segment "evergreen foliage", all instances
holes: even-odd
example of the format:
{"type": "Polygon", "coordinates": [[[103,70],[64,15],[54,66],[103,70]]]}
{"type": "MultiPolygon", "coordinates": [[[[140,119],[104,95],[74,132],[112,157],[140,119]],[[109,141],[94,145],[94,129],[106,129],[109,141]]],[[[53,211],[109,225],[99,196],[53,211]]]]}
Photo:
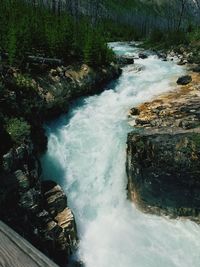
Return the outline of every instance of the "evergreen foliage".
{"type": "MultiPolygon", "coordinates": [[[[87,0],[79,0],[79,5],[75,6],[71,1],[65,1],[73,4],[67,8],[58,10],[58,6],[54,9],[51,1],[11,0],[1,0],[0,11],[0,50],[6,53],[10,64],[21,64],[29,54],[56,57],[60,58],[69,63],[73,61],[80,61],[95,66],[107,64],[114,60],[114,56],[107,46],[105,42],[115,40],[129,40],[148,39],[148,43],[162,43],[168,46],[172,44],[185,43],[199,39],[199,31],[196,26],[198,18],[192,6],[185,6],[191,1],[181,0],[159,1],[153,0],[149,1],[135,0],[101,0],[97,1],[87,0]],[[88,8],[88,11],[80,11],[88,8]],[[194,12],[193,19],[191,17],[194,12]]],[[[60,3],[64,1],[57,1],[60,3]]]]}
{"type": "Polygon", "coordinates": [[[75,20],[66,10],[55,15],[52,10],[42,6],[35,7],[26,1],[24,0],[17,0],[13,1],[9,0],[1,0],[0,11],[0,50],[8,54],[9,63],[11,64],[16,63],[21,64],[28,54],[41,54],[45,56],[58,57],[70,62],[74,60],[84,61],[93,65],[97,65],[108,64],[113,58],[107,46],[106,46],[103,32],[103,28],[99,25],[91,25],[91,19],[81,16],[75,20]]]}
{"type": "Polygon", "coordinates": [[[35,85],[32,80],[32,79],[27,76],[28,75],[16,74],[15,78],[15,82],[16,88],[18,88],[22,90],[26,90],[35,89],[35,85]]]}
{"type": "Polygon", "coordinates": [[[114,59],[114,55],[111,49],[109,49],[105,42],[104,38],[101,36],[97,30],[93,30],[92,32],[89,32],[86,38],[84,45],[84,50],[83,48],[84,56],[84,62],[87,64],[94,66],[103,65],[101,64],[105,65],[112,61],[114,59]]]}
{"type": "Polygon", "coordinates": [[[22,118],[12,118],[8,120],[6,128],[12,140],[15,144],[19,144],[28,137],[30,136],[30,125],[22,118]]]}

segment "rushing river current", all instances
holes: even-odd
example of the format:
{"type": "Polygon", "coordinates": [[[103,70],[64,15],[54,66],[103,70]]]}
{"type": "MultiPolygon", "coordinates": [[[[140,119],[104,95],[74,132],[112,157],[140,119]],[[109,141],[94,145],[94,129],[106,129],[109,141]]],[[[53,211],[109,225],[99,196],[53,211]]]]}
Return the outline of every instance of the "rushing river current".
{"type": "MultiPolygon", "coordinates": [[[[178,76],[184,73],[184,69],[171,62],[160,61],[155,55],[150,55],[146,60],[136,59],[135,65],[129,65],[123,68],[123,73],[117,81],[110,84],[105,91],[101,94],[81,99],[72,106],[69,113],[47,127],[48,139],[48,150],[42,161],[44,176],[56,180],[61,184],[67,193],[69,206],[75,214],[80,242],[77,257],[84,262],[86,267],[200,267],[200,227],[189,221],[175,220],[144,214],[137,210],[134,205],[127,200],[127,181],[125,169],[127,133],[133,129],[127,124],[127,113],[129,109],[143,102],[150,100],[155,96],[172,89],[178,76]]],[[[111,45],[117,54],[138,55],[139,48],[127,44],[119,43],[112,43],[111,45]]]]}

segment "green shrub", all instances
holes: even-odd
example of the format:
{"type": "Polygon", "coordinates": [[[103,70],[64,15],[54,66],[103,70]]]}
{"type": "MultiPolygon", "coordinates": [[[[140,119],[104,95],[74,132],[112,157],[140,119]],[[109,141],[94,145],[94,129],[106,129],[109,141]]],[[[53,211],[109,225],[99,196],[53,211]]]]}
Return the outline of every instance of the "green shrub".
{"type": "Polygon", "coordinates": [[[26,75],[21,74],[17,74],[15,78],[15,81],[18,88],[23,89],[35,89],[35,84],[31,78],[26,75]]]}
{"type": "Polygon", "coordinates": [[[200,28],[196,28],[196,29],[190,32],[189,35],[189,39],[192,41],[198,41],[199,43],[200,39],[200,28]]]}
{"type": "Polygon", "coordinates": [[[29,137],[30,133],[30,128],[31,128],[29,124],[22,118],[12,118],[8,120],[6,127],[6,129],[9,134],[11,138],[14,143],[18,144],[22,143],[25,139],[29,137]]]}

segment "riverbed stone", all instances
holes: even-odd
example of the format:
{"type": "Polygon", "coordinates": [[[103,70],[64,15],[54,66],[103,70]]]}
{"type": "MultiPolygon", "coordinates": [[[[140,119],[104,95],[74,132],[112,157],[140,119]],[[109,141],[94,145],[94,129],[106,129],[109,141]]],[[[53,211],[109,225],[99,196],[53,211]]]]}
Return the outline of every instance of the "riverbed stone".
{"type": "Polygon", "coordinates": [[[135,116],[139,115],[140,112],[138,108],[136,107],[134,107],[130,109],[130,112],[129,110],[130,115],[135,116]]]}
{"type": "Polygon", "coordinates": [[[177,83],[179,85],[186,85],[192,81],[192,77],[189,75],[184,75],[186,76],[182,76],[178,78],[177,83]]]}
{"type": "Polygon", "coordinates": [[[138,57],[142,59],[147,59],[148,57],[148,55],[142,52],[138,54],[138,57]]]}
{"type": "Polygon", "coordinates": [[[117,56],[117,60],[118,64],[122,67],[126,65],[134,64],[134,58],[131,56],[121,55],[123,56],[117,56]]]}

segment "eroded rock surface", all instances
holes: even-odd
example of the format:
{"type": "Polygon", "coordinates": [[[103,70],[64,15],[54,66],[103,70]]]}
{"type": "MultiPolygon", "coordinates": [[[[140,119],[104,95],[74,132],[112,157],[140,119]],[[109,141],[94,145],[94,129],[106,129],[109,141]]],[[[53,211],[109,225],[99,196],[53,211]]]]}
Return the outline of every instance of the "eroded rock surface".
{"type": "Polygon", "coordinates": [[[196,219],[200,219],[200,180],[199,176],[200,164],[200,133],[177,132],[168,134],[163,132],[153,134],[143,133],[139,134],[133,133],[128,136],[127,163],[127,168],[129,184],[129,195],[132,200],[137,202],[146,211],[159,213],[170,214],[174,216],[197,216],[196,219]]]}
{"type": "Polygon", "coordinates": [[[23,144],[16,148],[12,148],[8,153],[3,156],[2,167],[0,175],[1,179],[0,196],[0,218],[3,220],[19,233],[30,241],[34,245],[54,260],[60,265],[65,264],[71,254],[76,249],[78,237],[77,236],[75,220],[72,212],[67,205],[67,198],[61,187],[52,181],[41,182],[40,178],[41,172],[40,164],[34,152],[32,142],[27,143],[23,144]]]}
{"type": "Polygon", "coordinates": [[[132,116],[130,124],[135,125],[137,130],[128,135],[127,148],[127,164],[128,186],[128,193],[130,198],[137,203],[137,205],[145,211],[160,214],[166,214],[175,217],[179,216],[188,217],[200,223],[200,178],[199,174],[200,170],[200,92],[200,76],[197,74],[192,74],[192,82],[170,93],[163,95],[152,101],[143,104],[130,110],[129,117],[132,116]]]}

